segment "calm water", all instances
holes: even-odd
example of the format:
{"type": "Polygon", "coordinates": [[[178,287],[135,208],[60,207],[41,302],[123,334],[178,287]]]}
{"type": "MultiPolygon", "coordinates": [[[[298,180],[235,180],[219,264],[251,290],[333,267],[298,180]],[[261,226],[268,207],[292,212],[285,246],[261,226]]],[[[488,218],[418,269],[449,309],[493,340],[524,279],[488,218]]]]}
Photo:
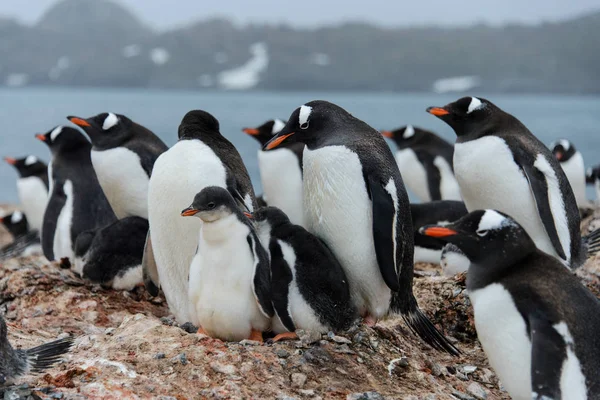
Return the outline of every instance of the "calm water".
{"type": "MultiPolygon", "coordinates": [[[[409,123],[433,130],[449,140],[454,140],[454,134],[448,126],[424,111],[430,105],[443,105],[456,99],[458,95],[414,94],[298,92],[290,93],[179,92],[174,91],[25,88],[21,89],[0,89],[0,155],[18,157],[33,154],[48,162],[49,154],[46,145],[34,139],[34,134],[44,132],[59,124],[69,124],[65,117],[69,115],[88,117],[101,112],[110,111],[123,114],[147,127],[157,134],[170,146],[176,142],[178,125],[185,113],[192,109],[203,109],[213,114],[221,122],[221,131],[239,150],[253,179],[257,193],[261,191],[256,155],[258,143],[240,131],[244,126],[256,126],[273,117],[286,119],[296,107],[310,100],[325,99],[338,104],[377,129],[390,129],[409,123]]],[[[472,93],[489,99],[505,110],[515,115],[547,145],[557,138],[569,138],[583,154],[587,166],[600,163],[600,97],[490,95],[472,93]]],[[[17,202],[15,185],[16,173],[11,166],[3,163],[0,167],[0,202],[17,202]]]]}

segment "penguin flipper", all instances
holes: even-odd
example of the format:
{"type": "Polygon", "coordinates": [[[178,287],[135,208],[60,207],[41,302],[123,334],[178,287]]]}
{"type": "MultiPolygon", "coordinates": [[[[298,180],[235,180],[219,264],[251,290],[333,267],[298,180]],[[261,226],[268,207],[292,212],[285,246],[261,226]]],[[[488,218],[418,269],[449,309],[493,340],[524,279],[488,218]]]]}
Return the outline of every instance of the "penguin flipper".
{"type": "Polygon", "coordinates": [[[42,227],[41,238],[42,251],[43,251],[45,257],[50,261],[54,261],[54,245],[55,235],[59,217],[62,210],[66,203],[66,195],[63,188],[64,183],[59,181],[54,182],[53,189],[45,209],[42,227]]]}
{"type": "Polygon", "coordinates": [[[532,346],[532,361],[531,366],[532,388],[533,392],[532,399],[561,399],[561,390],[560,386],[563,363],[567,355],[565,340],[558,331],[555,325],[542,316],[536,315],[529,316],[530,335],[532,346]]]}
{"type": "Polygon", "coordinates": [[[150,230],[148,230],[142,261],[143,280],[146,289],[150,295],[155,296],[159,295],[160,282],[156,264],[153,252],[152,244],[151,239],[150,230]]]}
{"type": "Polygon", "coordinates": [[[397,292],[400,288],[399,279],[400,266],[396,263],[396,246],[402,246],[403,244],[397,242],[397,238],[395,234],[395,224],[397,224],[396,210],[394,200],[390,194],[378,179],[369,175],[367,179],[368,187],[372,203],[373,217],[373,235],[377,261],[383,278],[388,287],[393,291],[397,292]]]}
{"type": "Polygon", "coordinates": [[[247,237],[248,244],[253,255],[255,267],[252,287],[261,312],[267,317],[269,318],[273,317],[275,313],[271,297],[271,274],[269,256],[257,237],[255,232],[253,230],[247,237]]]}
{"type": "Polygon", "coordinates": [[[272,286],[272,302],[276,313],[279,319],[286,329],[291,332],[295,332],[296,328],[289,312],[289,286],[293,279],[293,275],[290,267],[284,257],[281,247],[276,239],[271,239],[269,248],[271,256],[271,274],[273,283],[272,286]]]}

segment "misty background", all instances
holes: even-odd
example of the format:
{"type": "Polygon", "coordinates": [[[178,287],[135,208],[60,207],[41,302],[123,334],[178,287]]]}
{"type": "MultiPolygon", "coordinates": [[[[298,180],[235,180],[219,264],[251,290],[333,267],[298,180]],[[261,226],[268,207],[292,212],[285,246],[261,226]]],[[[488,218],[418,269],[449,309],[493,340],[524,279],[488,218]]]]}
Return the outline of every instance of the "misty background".
{"type": "Polygon", "coordinates": [[[596,0],[560,1],[505,1],[493,4],[479,1],[390,2],[383,0],[347,3],[313,0],[299,2],[226,0],[217,2],[138,0],[1,0],[0,5],[0,85],[11,87],[32,86],[58,86],[144,88],[203,90],[308,90],[459,92],[476,89],[486,92],[591,94],[600,92],[600,6],[596,0]]]}

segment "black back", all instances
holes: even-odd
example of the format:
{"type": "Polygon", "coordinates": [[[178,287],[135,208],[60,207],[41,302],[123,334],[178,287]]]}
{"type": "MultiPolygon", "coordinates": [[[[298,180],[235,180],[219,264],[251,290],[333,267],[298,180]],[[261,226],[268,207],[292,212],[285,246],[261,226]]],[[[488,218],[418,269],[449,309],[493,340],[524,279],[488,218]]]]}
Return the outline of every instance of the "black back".
{"type": "Polygon", "coordinates": [[[446,242],[438,239],[419,234],[419,229],[425,225],[438,224],[445,222],[454,222],[467,214],[468,212],[464,203],[460,201],[443,200],[425,203],[411,203],[411,213],[415,236],[415,246],[417,246],[429,249],[440,250],[445,246],[446,242]]]}
{"type": "Polygon", "coordinates": [[[418,127],[410,126],[405,126],[392,131],[384,131],[384,136],[392,139],[398,148],[398,150],[411,149],[417,152],[430,154],[436,156],[442,156],[449,164],[452,168],[453,160],[454,146],[433,132],[418,127]],[[405,135],[408,128],[409,134],[405,135]]]}
{"type": "Polygon", "coordinates": [[[106,226],[117,219],[100,186],[92,165],[90,155],[91,145],[80,132],[73,128],[65,127],[57,127],[45,134],[45,143],[49,146],[52,153],[52,191],[45,211],[42,232],[42,247],[45,255],[50,261],[54,260],[53,243],[58,218],[66,200],[66,195],[63,188],[67,180],[72,181],[73,191],[73,214],[71,224],[71,242],[74,246],[77,238],[80,233],[87,230],[95,230],[106,226]],[[61,129],[60,133],[53,138],[56,129],[61,129]]]}
{"type": "Polygon", "coordinates": [[[49,188],[48,181],[48,176],[47,165],[36,157],[31,155],[26,157],[16,159],[8,157],[5,157],[5,161],[10,164],[16,169],[18,173],[20,178],[37,177],[43,181],[47,189],[49,188]]]}

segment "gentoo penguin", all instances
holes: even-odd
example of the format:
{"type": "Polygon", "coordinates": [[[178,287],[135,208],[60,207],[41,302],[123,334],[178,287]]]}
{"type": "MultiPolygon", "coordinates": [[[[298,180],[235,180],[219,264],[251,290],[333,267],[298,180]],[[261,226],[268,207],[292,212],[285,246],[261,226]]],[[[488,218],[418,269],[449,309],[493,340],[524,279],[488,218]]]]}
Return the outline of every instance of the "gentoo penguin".
{"type": "Polygon", "coordinates": [[[570,184],[579,208],[583,209],[593,208],[586,196],[586,174],[583,157],[571,142],[565,139],[561,139],[552,143],[550,147],[554,155],[559,162],[570,184]]]}
{"type": "Polygon", "coordinates": [[[219,186],[204,187],[194,198],[192,204],[181,212],[182,217],[195,216],[202,220],[197,253],[192,262],[189,271],[189,294],[191,322],[209,336],[228,341],[239,341],[246,339],[262,341],[262,332],[268,330],[274,313],[271,297],[271,283],[269,257],[262,245],[253,226],[227,189],[219,186]]]}
{"type": "Polygon", "coordinates": [[[554,156],[520,121],[485,99],[474,97],[465,97],[443,107],[431,107],[426,110],[441,119],[453,128],[457,136],[454,157],[454,167],[464,201],[469,211],[480,209],[496,209],[510,215],[521,224],[541,250],[559,259],[568,267],[575,268],[583,264],[587,258],[587,242],[582,240],[580,230],[580,216],[575,197],[563,170],[554,156]]]}
{"type": "Polygon", "coordinates": [[[451,277],[459,273],[467,272],[470,265],[470,261],[466,255],[455,245],[451,243],[446,243],[442,250],[441,255],[440,266],[441,266],[443,275],[447,277],[451,277]]]}
{"type": "Polygon", "coordinates": [[[148,183],[155,162],[159,155],[168,149],[164,142],[148,129],[134,122],[125,116],[108,112],[99,114],[93,117],[86,119],[71,116],[67,118],[73,123],[82,128],[89,137],[92,143],[91,158],[93,166],[101,186],[116,215],[120,219],[129,216],[137,216],[148,219],[147,203],[148,183]]]}
{"type": "Polygon", "coordinates": [[[20,176],[17,182],[17,189],[20,202],[25,213],[28,217],[29,224],[33,230],[41,231],[44,212],[48,198],[48,172],[47,165],[35,156],[31,155],[24,158],[16,159],[15,158],[5,157],[5,161],[9,164],[14,166],[20,176]]]}
{"type": "Polygon", "coordinates": [[[414,263],[418,262],[439,264],[441,259],[442,250],[446,244],[445,242],[419,234],[419,228],[426,225],[437,224],[443,225],[457,220],[468,213],[464,203],[459,201],[445,200],[425,203],[411,203],[410,207],[411,209],[412,225],[415,233],[414,240],[415,245],[414,258],[414,263]]]}
{"type": "Polygon", "coordinates": [[[150,179],[148,195],[148,204],[150,231],[146,245],[143,264],[145,284],[153,294],[161,286],[171,311],[180,323],[189,322],[188,303],[188,274],[190,265],[197,249],[201,224],[199,218],[175,218],[197,193],[207,186],[219,186],[228,189],[242,208],[252,211],[255,207],[255,198],[249,175],[237,150],[219,131],[219,122],[206,111],[196,110],[186,114],[179,127],[179,141],[157,159],[150,179]]]}
{"type": "Polygon", "coordinates": [[[284,143],[299,142],[306,144],[303,156],[303,185],[306,226],[309,231],[324,241],[340,262],[348,279],[353,302],[365,322],[372,324],[388,315],[391,311],[401,313],[408,325],[431,346],[454,353],[458,352],[419,309],[412,290],[414,238],[408,198],[398,167],[389,148],[381,134],[337,105],[324,101],[311,101],[295,110],[284,128],[264,146],[266,150],[272,150],[284,143]]]}
{"type": "Polygon", "coordinates": [[[600,165],[599,165],[592,168],[589,168],[586,173],[586,181],[587,185],[594,185],[596,191],[596,195],[597,201],[600,201],[600,165]]]}
{"type": "Polygon", "coordinates": [[[19,377],[32,373],[39,373],[49,368],[60,360],[62,356],[70,350],[73,344],[73,338],[69,337],[51,342],[26,350],[13,348],[8,340],[7,333],[7,325],[1,313],[0,316],[0,387],[6,385],[12,385],[19,377]]]}
{"type": "Polygon", "coordinates": [[[262,147],[277,133],[285,126],[285,122],[279,119],[268,121],[257,128],[244,128],[243,131],[257,140],[262,148],[258,152],[258,158],[259,168],[263,190],[263,199],[271,206],[277,207],[284,211],[294,224],[304,225],[303,195],[302,188],[302,155],[304,148],[304,143],[292,143],[288,146],[281,146],[277,149],[272,151],[264,151],[262,147]],[[281,171],[287,171],[283,175],[281,171]]]}
{"type": "Polygon", "coordinates": [[[401,173],[407,187],[423,202],[442,200],[461,200],[460,190],[453,171],[452,162],[454,149],[452,145],[434,133],[411,125],[408,125],[393,131],[381,131],[384,136],[393,140],[397,146],[396,159],[401,173]]]}
{"type": "Polygon", "coordinates": [[[75,271],[82,277],[91,281],[116,290],[132,290],[137,286],[143,283],[142,268],[142,258],[148,230],[148,221],[140,217],[126,217],[98,230],[82,232],[77,238],[75,246],[75,271]]]}
{"type": "Polygon", "coordinates": [[[38,255],[42,254],[41,244],[38,231],[30,231],[30,229],[27,218],[22,212],[17,210],[10,214],[0,218],[0,223],[10,232],[13,237],[13,241],[0,249],[0,260],[21,256],[27,257],[33,255],[38,255]]]}
{"type": "Polygon", "coordinates": [[[116,218],[99,184],[90,160],[90,153],[91,145],[80,132],[73,128],[58,126],[44,134],[35,135],[37,139],[47,144],[52,153],[52,159],[49,166],[50,196],[45,212],[41,236],[43,252],[47,259],[51,261],[67,258],[73,259],[75,240],[80,233],[87,230],[92,230],[103,227],[113,222],[116,218]]]}
{"type": "Polygon", "coordinates": [[[261,241],[270,254],[273,304],[276,314],[273,319],[272,330],[277,336],[272,340],[276,341],[286,338],[294,338],[296,329],[308,330],[323,333],[348,330],[358,316],[351,299],[348,282],[342,266],[332,253],[322,241],[302,227],[294,224],[282,210],[274,207],[266,207],[258,210],[253,215],[261,241]]]}
{"type": "Polygon", "coordinates": [[[452,224],[445,226],[431,226],[423,229],[424,234],[442,239],[459,247],[471,261],[467,279],[467,287],[474,310],[475,324],[479,339],[492,367],[513,399],[600,399],[600,348],[597,337],[600,330],[600,302],[588,289],[555,258],[537,249],[533,240],[517,222],[505,214],[491,210],[478,210],[452,224]]]}

